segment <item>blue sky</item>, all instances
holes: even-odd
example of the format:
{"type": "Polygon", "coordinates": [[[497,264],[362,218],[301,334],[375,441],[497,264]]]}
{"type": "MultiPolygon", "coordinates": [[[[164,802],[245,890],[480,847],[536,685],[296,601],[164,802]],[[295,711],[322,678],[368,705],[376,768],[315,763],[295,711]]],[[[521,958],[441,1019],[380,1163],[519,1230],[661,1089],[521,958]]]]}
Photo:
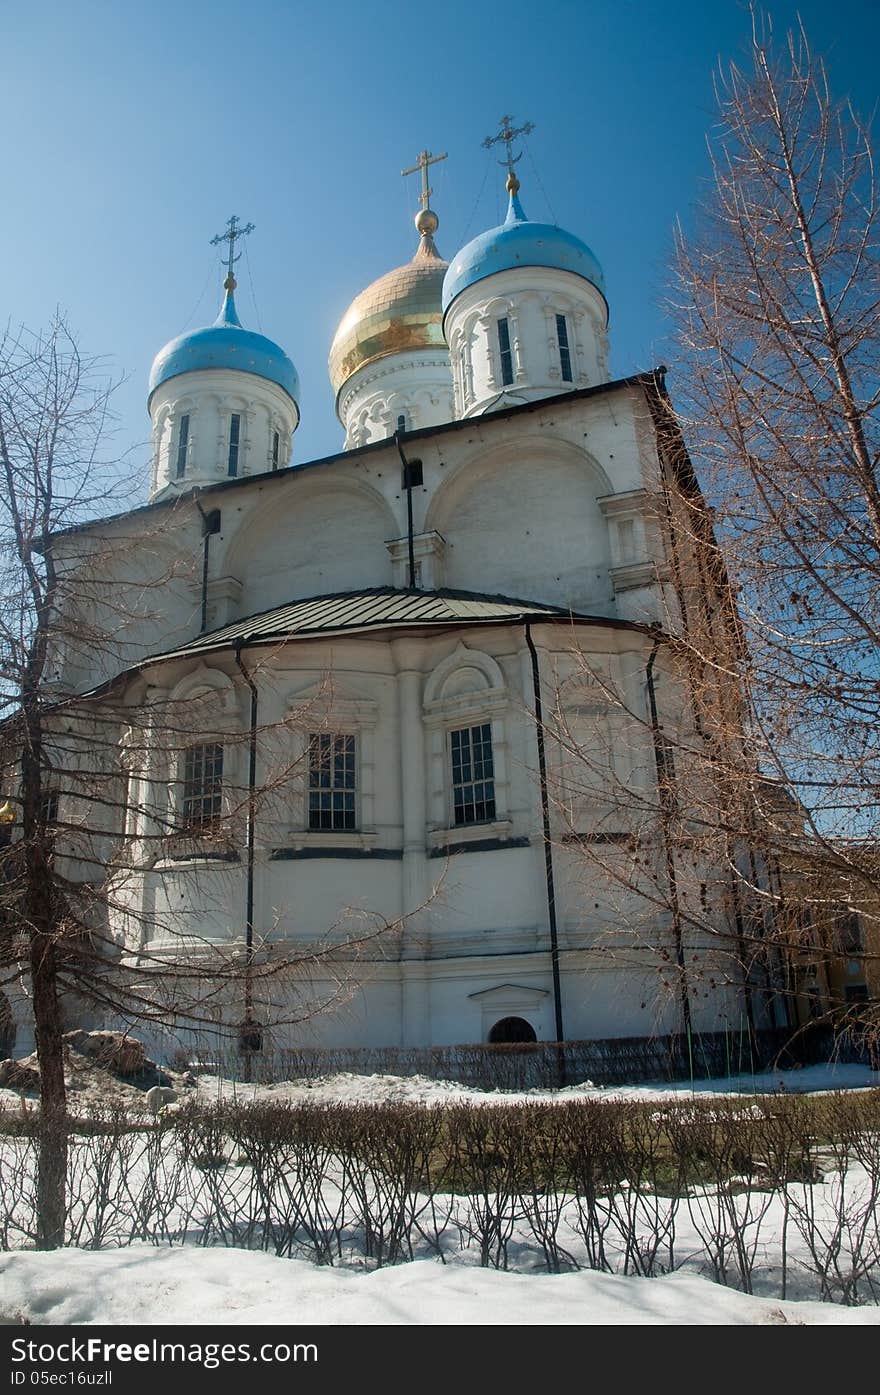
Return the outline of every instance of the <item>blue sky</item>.
{"type": "MultiPolygon", "coordinates": [[[[39,328],[61,304],[86,351],[103,354],[119,378],[117,447],[147,458],[146,380],[153,354],[174,334],[214,319],[223,272],[210,241],[233,212],[257,225],[239,269],[239,310],[244,323],[280,341],[300,373],[302,422],[295,444],[295,461],[309,460],[341,448],[341,436],[326,375],[326,356],[337,324],[355,293],[414,252],[417,179],[399,177],[424,146],[450,156],[432,171],[440,250],[446,256],[499,218],[504,174],[480,146],[505,111],[536,124],[520,169],[526,212],[568,226],[593,248],[605,268],[612,319],[612,370],[620,376],[668,359],[674,372],[661,305],[672,223],[687,216],[706,176],[705,135],[712,121],[712,75],[718,61],[736,56],[748,34],[748,15],[738,0],[525,0],[343,3],[156,1],[148,5],[47,0],[28,7],[0,2],[0,30],[6,135],[0,319],[39,328]]],[[[775,28],[783,32],[799,9],[815,49],[827,54],[834,89],[866,113],[877,102],[880,7],[862,0],[773,5],[775,28]]]]}

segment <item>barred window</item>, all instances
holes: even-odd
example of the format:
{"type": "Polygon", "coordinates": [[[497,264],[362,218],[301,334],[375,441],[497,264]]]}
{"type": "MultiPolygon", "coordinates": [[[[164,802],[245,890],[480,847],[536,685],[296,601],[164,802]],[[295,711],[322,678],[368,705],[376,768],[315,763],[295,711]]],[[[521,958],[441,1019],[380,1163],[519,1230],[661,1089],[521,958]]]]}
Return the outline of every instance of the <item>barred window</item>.
{"type": "Polygon", "coordinates": [[[185,753],[183,787],[183,821],[186,828],[197,829],[208,828],[218,820],[222,811],[223,746],[218,743],[205,743],[189,747],[185,753]]]}
{"type": "Polygon", "coordinates": [[[563,380],[571,383],[572,379],[571,359],[566,316],[557,313],[556,317],[557,337],[559,349],[561,374],[563,380]]]}
{"type": "Polygon", "coordinates": [[[240,414],[232,414],[230,420],[230,426],[228,460],[228,476],[235,477],[238,473],[241,420],[240,414]]]}
{"type": "Polygon", "coordinates": [[[276,471],[279,467],[280,447],[280,434],[277,430],[273,432],[272,453],[272,469],[276,471]]]}
{"type": "Polygon", "coordinates": [[[491,725],[486,723],[451,732],[451,748],[454,824],[461,825],[494,820],[496,814],[491,725]]]}
{"type": "Polygon", "coordinates": [[[316,733],[309,738],[309,828],[313,830],[334,831],[354,830],[356,826],[356,739],[354,735],[327,733],[316,733]]]}
{"type": "Polygon", "coordinates": [[[507,318],[503,318],[498,321],[498,332],[501,366],[501,377],[502,385],[512,384],[514,379],[513,368],[513,361],[509,329],[509,322],[507,318]]]}
{"type": "Polygon", "coordinates": [[[186,470],[190,419],[189,413],[181,416],[179,424],[176,463],[176,478],[184,478],[186,470]]]}

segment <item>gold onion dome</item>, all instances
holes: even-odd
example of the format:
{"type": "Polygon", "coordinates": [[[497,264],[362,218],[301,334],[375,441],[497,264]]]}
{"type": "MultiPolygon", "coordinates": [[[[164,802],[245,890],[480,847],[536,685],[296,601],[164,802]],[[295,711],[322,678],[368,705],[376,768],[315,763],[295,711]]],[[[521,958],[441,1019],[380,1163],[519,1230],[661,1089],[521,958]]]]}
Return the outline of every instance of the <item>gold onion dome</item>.
{"type": "Polygon", "coordinates": [[[420,243],[412,260],[377,279],[354,299],[338,328],[329,353],[329,375],[337,398],[345,383],[363,366],[390,355],[421,349],[446,349],[442,325],[441,290],[448,263],[440,257],[433,240],[439,221],[432,209],[423,207],[415,217],[415,226],[420,235],[420,243]]]}

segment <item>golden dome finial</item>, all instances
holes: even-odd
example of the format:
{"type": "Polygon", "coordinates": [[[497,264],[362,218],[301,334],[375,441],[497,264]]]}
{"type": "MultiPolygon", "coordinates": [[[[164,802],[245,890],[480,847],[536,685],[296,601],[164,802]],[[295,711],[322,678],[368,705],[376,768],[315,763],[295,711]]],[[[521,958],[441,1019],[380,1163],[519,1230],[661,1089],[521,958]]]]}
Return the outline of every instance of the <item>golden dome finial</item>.
{"type": "Polygon", "coordinates": [[[425,207],[419,211],[414,220],[416,229],[421,236],[432,237],[439,225],[439,219],[436,214],[432,209],[425,207]]]}
{"type": "Polygon", "coordinates": [[[506,182],[506,188],[509,194],[517,195],[521,186],[519,181],[515,174],[511,171],[508,175],[506,182]]]}

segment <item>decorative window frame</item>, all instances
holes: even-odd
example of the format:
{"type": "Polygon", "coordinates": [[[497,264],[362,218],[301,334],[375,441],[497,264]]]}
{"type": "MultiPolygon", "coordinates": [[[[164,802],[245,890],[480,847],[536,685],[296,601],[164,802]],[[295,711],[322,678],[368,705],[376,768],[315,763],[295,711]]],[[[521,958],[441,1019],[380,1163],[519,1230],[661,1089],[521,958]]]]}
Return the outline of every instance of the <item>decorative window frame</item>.
{"type": "Polygon", "coordinates": [[[182,488],[189,487],[196,473],[198,420],[198,400],[194,395],[186,394],[161,408],[162,432],[164,438],[157,467],[157,486],[161,488],[169,484],[182,488]],[[184,416],[189,417],[186,447],[185,470],[182,476],[177,475],[177,460],[180,424],[184,416]]]}
{"type": "Polygon", "coordinates": [[[429,848],[494,839],[507,839],[511,836],[508,737],[510,695],[502,670],[495,659],[460,642],[454,651],[436,666],[426,682],[423,700],[423,718],[426,734],[428,829],[427,840],[429,848]],[[456,825],[454,817],[450,731],[485,723],[491,725],[496,816],[493,821],[456,825]],[[443,692],[450,678],[460,670],[475,670],[484,683],[483,687],[448,695],[443,692]]]}
{"type": "Polygon", "coordinates": [[[292,445],[291,432],[279,413],[273,410],[267,412],[268,432],[266,458],[266,471],[271,472],[286,469],[290,459],[292,445]],[[278,463],[274,464],[274,437],[277,432],[279,440],[278,463]]]}
{"type": "Polygon", "coordinates": [[[583,342],[583,329],[585,314],[583,307],[570,297],[563,294],[548,294],[541,297],[546,323],[549,360],[549,377],[551,381],[566,385],[565,390],[572,390],[588,380],[583,368],[585,361],[583,342]],[[568,344],[571,374],[570,379],[562,379],[561,355],[556,319],[557,315],[565,318],[568,331],[568,344]]]}
{"type": "Polygon", "coordinates": [[[481,321],[485,333],[489,364],[488,380],[490,388],[499,393],[524,383],[527,379],[521,336],[518,300],[507,297],[495,297],[482,310],[481,321]],[[506,384],[502,382],[501,353],[498,324],[501,319],[507,319],[510,342],[513,374],[512,382],[506,384]]]}
{"type": "Polygon", "coordinates": [[[666,567],[656,559],[661,555],[657,530],[650,527],[648,516],[648,492],[642,488],[598,497],[596,502],[608,524],[611,553],[610,574],[616,595],[624,591],[651,585],[666,576],[666,567]]]}
{"type": "Polygon", "coordinates": [[[215,397],[218,412],[217,475],[221,478],[242,478],[250,474],[251,443],[254,436],[254,423],[256,415],[253,402],[238,393],[217,393],[215,397]],[[236,476],[230,476],[228,470],[231,430],[231,419],[237,414],[240,418],[236,476]]]}
{"type": "MultiPolygon", "coordinates": [[[[555,734],[555,739],[548,742],[548,776],[553,794],[553,802],[558,805],[557,817],[564,825],[563,838],[594,837],[598,829],[605,837],[620,833],[614,789],[628,780],[628,774],[619,767],[620,754],[615,739],[613,720],[615,701],[603,688],[601,681],[578,666],[571,672],[555,672],[555,701],[547,719],[548,731],[555,734]],[[585,723],[585,734],[592,728],[604,750],[605,760],[596,762],[597,772],[607,767],[611,790],[607,809],[601,798],[594,804],[590,801],[591,785],[577,778],[577,757],[571,753],[571,745],[578,742],[578,725],[585,723]],[[590,829],[574,826],[590,819],[597,811],[600,815],[599,824],[590,829]]],[[[615,672],[614,656],[606,655],[600,674],[612,689],[620,685],[621,675],[615,672]]],[[[559,656],[563,661],[569,656],[559,656]]]]}
{"type": "Polygon", "coordinates": [[[239,841],[243,842],[243,828],[237,829],[232,794],[235,789],[240,791],[239,805],[243,805],[246,794],[245,734],[239,697],[232,677],[201,662],[198,667],[179,681],[165,699],[170,708],[179,703],[183,712],[193,700],[204,699],[204,706],[194,713],[191,739],[182,731],[180,717],[174,717],[177,734],[175,748],[165,761],[165,775],[167,788],[166,817],[170,831],[166,838],[162,861],[171,863],[198,858],[209,860],[233,860],[237,858],[239,841]],[[223,765],[220,817],[210,831],[187,830],[181,823],[186,752],[189,747],[215,742],[223,746],[223,765]]]}
{"type": "Polygon", "coordinates": [[[327,692],[326,687],[314,686],[293,695],[287,706],[287,717],[292,725],[290,748],[296,773],[290,782],[292,787],[286,807],[287,819],[281,830],[285,845],[293,848],[346,847],[369,849],[375,845],[377,838],[375,822],[375,730],[378,723],[379,707],[378,702],[343,691],[327,692]],[[314,830],[309,827],[309,737],[321,733],[355,736],[355,830],[314,830]]]}

